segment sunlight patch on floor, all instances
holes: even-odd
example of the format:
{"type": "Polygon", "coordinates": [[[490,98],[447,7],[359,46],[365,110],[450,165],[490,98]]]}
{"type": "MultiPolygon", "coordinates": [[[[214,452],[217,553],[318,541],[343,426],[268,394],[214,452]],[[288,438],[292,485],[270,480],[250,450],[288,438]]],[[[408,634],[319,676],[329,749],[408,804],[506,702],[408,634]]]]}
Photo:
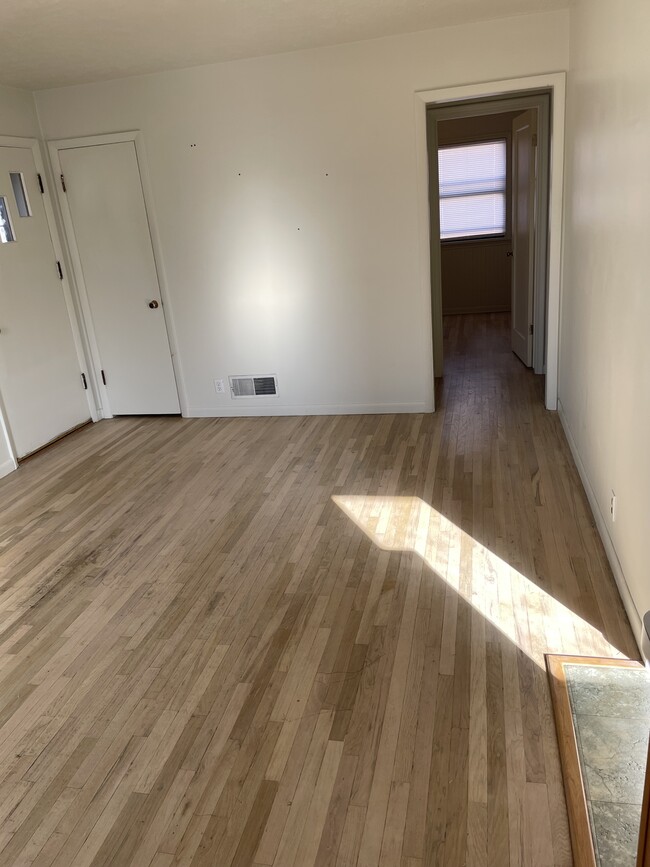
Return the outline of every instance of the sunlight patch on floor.
{"type": "Polygon", "coordinates": [[[448,586],[540,665],[544,665],[544,653],[623,657],[619,650],[609,643],[597,629],[523,575],[420,498],[392,496],[333,496],[333,501],[380,549],[388,551],[412,551],[421,556],[428,567],[446,582],[448,586]]]}

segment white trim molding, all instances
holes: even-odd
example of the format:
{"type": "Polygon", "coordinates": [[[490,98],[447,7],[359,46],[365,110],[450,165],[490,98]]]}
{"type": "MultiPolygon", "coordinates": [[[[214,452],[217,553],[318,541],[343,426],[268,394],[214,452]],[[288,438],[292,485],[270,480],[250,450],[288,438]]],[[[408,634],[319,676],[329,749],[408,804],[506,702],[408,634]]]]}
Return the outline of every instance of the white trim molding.
{"type": "Polygon", "coordinates": [[[18,461],[8,421],[8,417],[1,392],[0,394],[0,443],[4,442],[8,457],[0,466],[0,478],[12,472],[18,468],[18,461]]]}
{"type": "Polygon", "coordinates": [[[16,470],[18,465],[14,460],[10,459],[0,464],[0,479],[16,470]]]}
{"type": "Polygon", "coordinates": [[[424,402],[418,403],[372,404],[279,405],[270,405],[242,406],[241,402],[237,402],[236,406],[231,407],[226,405],[222,406],[205,408],[188,408],[187,418],[222,418],[293,416],[303,416],[373,414],[423,414],[431,412],[431,407],[424,402]]]}
{"type": "MultiPolygon", "coordinates": [[[[526,92],[547,90],[551,92],[551,133],[549,199],[547,324],[546,341],[546,384],[545,405],[548,410],[557,410],[558,382],[558,366],[562,262],[562,245],[566,88],[566,72],[556,72],[545,74],[415,92],[415,115],[417,158],[417,178],[420,272],[421,289],[428,309],[432,312],[432,282],[430,248],[430,224],[427,131],[427,107],[475,99],[497,98],[526,92]]],[[[436,318],[431,315],[432,325],[430,336],[431,357],[433,357],[433,329],[436,318]]]]}
{"type": "Polygon", "coordinates": [[[9,458],[0,465],[0,478],[12,472],[18,468],[18,462],[16,452],[8,422],[8,418],[1,393],[0,394],[0,443],[3,441],[9,458]]]}
{"type": "Polygon", "coordinates": [[[586,471],[560,400],[558,400],[558,414],[568,443],[585,491],[601,539],[634,636],[642,656],[641,646],[642,632],[642,620],[634,602],[627,583],[624,572],[596,496],[586,471]]]}

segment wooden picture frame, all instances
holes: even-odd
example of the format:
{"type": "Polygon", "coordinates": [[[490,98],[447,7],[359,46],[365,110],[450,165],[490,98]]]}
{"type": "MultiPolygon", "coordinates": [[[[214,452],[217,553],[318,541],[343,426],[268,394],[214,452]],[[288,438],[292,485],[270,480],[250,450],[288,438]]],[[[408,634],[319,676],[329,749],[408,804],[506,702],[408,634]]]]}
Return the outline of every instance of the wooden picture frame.
{"type": "Polygon", "coordinates": [[[639,842],[637,860],[637,867],[650,867],[650,744],[649,742],[648,757],[646,766],[645,785],[639,836],[639,842]]]}
{"type": "MultiPolygon", "coordinates": [[[[563,777],[574,863],[574,867],[598,867],[594,847],[574,725],[564,666],[569,665],[606,666],[624,668],[644,668],[641,664],[632,660],[609,658],[545,654],[554,711],[563,777]]],[[[646,860],[637,860],[637,867],[650,867],[650,842],[648,838],[648,802],[649,794],[648,771],[646,771],[646,787],[644,805],[646,846],[643,856],[646,860]]]]}

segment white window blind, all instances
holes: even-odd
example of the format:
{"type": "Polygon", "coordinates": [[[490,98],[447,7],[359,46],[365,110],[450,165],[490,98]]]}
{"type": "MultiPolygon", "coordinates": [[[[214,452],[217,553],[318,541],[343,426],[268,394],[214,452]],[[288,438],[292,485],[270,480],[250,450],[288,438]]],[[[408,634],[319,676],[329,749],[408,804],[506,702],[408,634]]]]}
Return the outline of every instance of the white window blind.
{"type": "Polygon", "coordinates": [[[439,148],[440,239],[449,239],[504,234],[506,225],[506,140],[500,140],[476,144],[439,148]]]}

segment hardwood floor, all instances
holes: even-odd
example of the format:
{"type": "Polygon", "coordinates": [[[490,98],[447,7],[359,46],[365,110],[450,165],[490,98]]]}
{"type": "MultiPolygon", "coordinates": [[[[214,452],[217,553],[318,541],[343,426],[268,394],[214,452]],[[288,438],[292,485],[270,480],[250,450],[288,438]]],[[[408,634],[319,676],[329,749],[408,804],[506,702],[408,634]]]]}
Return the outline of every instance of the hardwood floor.
{"type": "Polygon", "coordinates": [[[635,656],[637,652],[557,416],[543,410],[542,384],[513,357],[507,346],[507,316],[452,317],[446,321],[447,365],[435,415],[233,419],[119,419],[85,428],[36,456],[0,484],[0,867],[271,865],[278,867],[423,867],[427,865],[569,865],[572,857],[543,652],[635,656]]]}

